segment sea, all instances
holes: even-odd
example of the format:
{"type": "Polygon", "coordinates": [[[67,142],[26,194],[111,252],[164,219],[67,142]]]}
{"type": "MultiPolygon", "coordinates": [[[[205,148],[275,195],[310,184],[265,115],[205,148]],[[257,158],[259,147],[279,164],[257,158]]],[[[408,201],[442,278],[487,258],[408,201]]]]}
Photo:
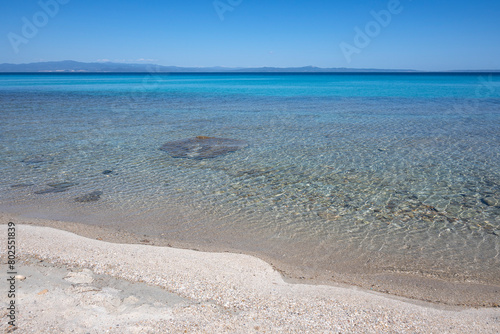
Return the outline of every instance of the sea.
{"type": "Polygon", "coordinates": [[[500,284],[500,73],[336,73],[332,74],[276,73],[161,73],[153,72],[128,74],[50,73],[0,74],[0,211],[29,217],[83,223],[203,250],[231,251],[260,256],[290,277],[335,279],[367,274],[402,273],[481,283],[500,284]],[[198,138],[213,137],[245,142],[236,150],[227,150],[216,156],[180,155],[159,148],[173,141],[175,146],[194,141],[198,138]]]}

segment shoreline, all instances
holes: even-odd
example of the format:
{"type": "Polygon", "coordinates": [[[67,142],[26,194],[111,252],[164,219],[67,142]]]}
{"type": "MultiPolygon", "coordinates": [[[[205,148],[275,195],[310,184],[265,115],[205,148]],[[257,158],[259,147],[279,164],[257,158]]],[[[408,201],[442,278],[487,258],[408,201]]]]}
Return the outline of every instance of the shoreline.
{"type": "MultiPolygon", "coordinates": [[[[305,330],[347,332],[447,332],[452,333],[471,332],[494,333],[500,329],[500,309],[489,308],[481,309],[446,307],[396,298],[355,288],[288,283],[266,262],[248,255],[228,253],[207,253],[177,248],[113,243],[89,239],[69,232],[47,227],[25,225],[18,222],[16,228],[21,274],[24,265],[27,279],[17,284],[23,299],[20,308],[19,328],[51,328],[47,332],[55,333],[70,328],[78,332],[90,329],[99,331],[105,328],[112,333],[146,331],[153,332],[165,330],[197,332],[271,332],[276,331],[301,332],[305,330]],[[97,277],[105,277],[114,279],[152,287],[160,287],[178,302],[166,306],[162,303],[141,302],[145,297],[122,282],[113,288],[86,281],[85,277],[98,282],[97,277]],[[64,285],[61,280],[69,276],[80,279],[64,285]],[[45,284],[36,287],[37,280],[45,284]],[[99,314],[93,320],[87,317],[99,314]],[[39,313],[42,306],[47,311],[39,313]],[[58,243],[53,240],[65,240],[58,243]]],[[[6,233],[1,234],[2,243],[6,245],[6,233]]],[[[6,225],[2,224],[5,233],[6,225]]]]}
{"type": "MultiPolygon", "coordinates": [[[[348,332],[352,331],[365,332],[433,332],[444,331],[452,333],[469,332],[494,333],[500,329],[500,309],[471,309],[443,307],[394,298],[353,288],[287,283],[269,264],[252,256],[228,253],[206,253],[176,248],[112,243],[85,238],[69,232],[46,227],[16,224],[20,264],[28,268],[26,280],[18,283],[20,292],[27,286],[20,309],[19,328],[36,328],[49,318],[52,333],[69,328],[76,330],[103,328],[98,326],[119,321],[118,327],[110,327],[108,332],[135,332],[139,330],[159,331],[163,329],[188,330],[194,332],[272,332],[276,330],[299,332],[306,330],[348,332]],[[77,278],[109,276],[119,280],[159,287],[179,298],[179,303],[166,307],[160,303],[139,305],[143,296],[121,285],[122,289],[97,287],[85,280],[75,281],[63,289],[58,282],[70,273],[77,278]],[[47,271],[47,266],[60,275],[45,275],[44,286],[28,287],[36,280],[35,273],[47,271]],[[100,309],[96,305],[100,293],[115,302],[100,309]],[[135,317],[126,317],[131,299],[136,304],[135,317]],[[95,297],[90,305],[81,302],[90,295],[95,297]],[[97,312],[100,316],[93,321],[84,318],[97,312]],[[46,307],[46,312],[37,314],[41,307],[46,307]],[[123,298],[109,295],[121,293],[123,298]],[[67,310],[61,310],[60,305],[66,305],[67,310]],[[25,317],[30,312],[30,318],[25,317]]],[[[2,233],[2,241],[5,245],[6,233],[2,233]]]]}
{"type": "Polygon", "coordinates": [[[286,263],[254,252],[245,252],[240,250],[203,244],[196,245],[192,243],[175,241],[117,230],[112,227],[107,227],[82,223],[26,217],[16,214],[0,212],[0,224],[4,224],[8,221],[13,221],[20,224],[49,227],[73,233],[80,236],[96,240],[119,244],[131,244],[155,246],[215,253],[224,253],[243,254],[257,258],[265,262],[281,275],[284,281],[295,284],[324,285],[339,287],[355,287],[367,291],[381,293],[396,298],[407,299],[417,303],[423,302],[441,306],[462,307],[500,307],[500,286],[495,284],[487,284],[461,278],[446,277],[446,278],[432,276],[424,272],[414,273],[389,271],[380,273],[363,273],[355,272],[350,274],[333,272],[329,275],[311,277],[301,270],[286,263]]]}

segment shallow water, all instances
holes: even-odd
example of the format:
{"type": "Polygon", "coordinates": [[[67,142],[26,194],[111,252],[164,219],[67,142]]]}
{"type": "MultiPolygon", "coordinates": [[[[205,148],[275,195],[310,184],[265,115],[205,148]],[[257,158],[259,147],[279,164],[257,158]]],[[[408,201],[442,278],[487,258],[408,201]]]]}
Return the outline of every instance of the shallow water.
{"type": "Polygon", "coordinates": [[[500,284],[500,75],[481,74],[457,75],[275,75],[250,74],[163,75],[153,73],[128,75],[0,75],[0,210],[17,210],[28,216],[80,221],[136,233],[184,241],[199,246],[208,245],[262,255],[296,267],[300,272],[417,272],[442,277],[500,284]],[[159,148],[166,143],[198,136],[209,136],[247,141],[248,147],[210,159],[173,158],[159,148]]]}

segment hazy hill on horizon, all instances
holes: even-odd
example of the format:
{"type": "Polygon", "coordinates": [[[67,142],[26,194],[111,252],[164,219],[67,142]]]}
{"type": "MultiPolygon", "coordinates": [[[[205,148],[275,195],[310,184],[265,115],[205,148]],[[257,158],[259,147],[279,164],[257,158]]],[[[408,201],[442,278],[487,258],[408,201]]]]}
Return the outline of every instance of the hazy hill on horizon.
{"type": "Polygon", "coordinates": [[[189,67],[167,66],[152,64],[117,63],[111,62],[90,62],[90,63],[67,60],[65,61],[54,61],[18,64],[14,64],[6,63],[0,64],[0,72],[6,73],[39,72],[102,72],[131,73],[135,72],[139,73],[150,72],[166,73],[177,72],[286,72],[309,73],[342,72],[415,72],[417,71],[404,69],[399,70],[377,69],[330,68],[323,68],[312,66],[278,68],[280,67],[260,67],[254,68],[232,67],[189,67]]]}

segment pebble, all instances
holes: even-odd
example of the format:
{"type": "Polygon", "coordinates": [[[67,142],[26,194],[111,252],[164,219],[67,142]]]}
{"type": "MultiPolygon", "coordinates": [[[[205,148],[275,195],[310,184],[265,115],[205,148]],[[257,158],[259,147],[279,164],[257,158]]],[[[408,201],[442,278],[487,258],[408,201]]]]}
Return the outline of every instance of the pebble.
{"type": "Polygon", "coordinates": [[[18,280],[22,281],[26,279],[26,277],[22,275],[17,275],[16,274],[15,279],[18,280]]]}
{"type": "Polygon", "coordinates": [[[388,202],[388,203],[386,207],[389,209],[393,209],[397,207],[397,203],[393,201],[392,201],[388,202]]]}
{"type": "Polygon", "coordinates": [[[80,272],[69,272],[64,279],[74,284],[89,284],[93,282],[94,281],[93,274],[90,270],[87,269],[80,272]]]}
{"type": "Polygon", "coordinates": [[[486,197],[481,200],[484,204],[485,204],[489,206],[495,206],[497,203],[496,199],[492,197],[486,197]]]}

